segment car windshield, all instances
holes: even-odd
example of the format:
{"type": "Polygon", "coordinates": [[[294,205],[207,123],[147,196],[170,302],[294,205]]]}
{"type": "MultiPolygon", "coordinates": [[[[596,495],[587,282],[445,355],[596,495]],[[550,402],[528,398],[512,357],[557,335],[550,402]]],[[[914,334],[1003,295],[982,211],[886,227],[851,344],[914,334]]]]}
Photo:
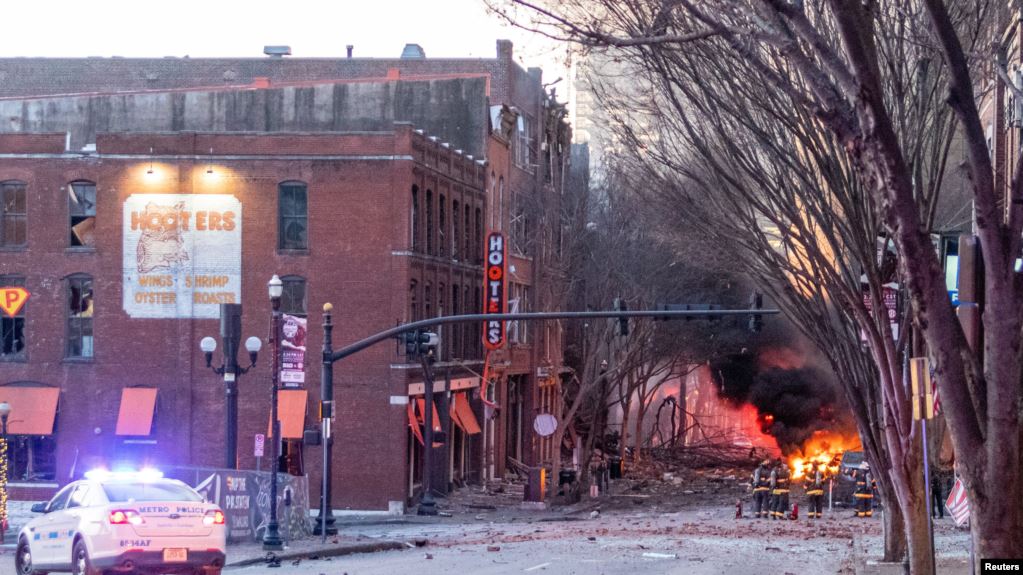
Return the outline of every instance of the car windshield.
{"type": "Polygon", "coordinates": [[[200,502],[202,498],[196,492],[184,485],[170,482],[140,482],[136,483],[104,483],[103,488],[109,501],[113,503],[118,502],[174,501],[200,502]]]}

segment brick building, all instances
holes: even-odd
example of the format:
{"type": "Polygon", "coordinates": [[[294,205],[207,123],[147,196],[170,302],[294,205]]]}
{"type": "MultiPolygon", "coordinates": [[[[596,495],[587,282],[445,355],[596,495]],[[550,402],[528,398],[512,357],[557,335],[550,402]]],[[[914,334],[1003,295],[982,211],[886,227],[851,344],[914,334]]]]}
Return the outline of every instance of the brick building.
{"type": "MultiPolygon", "coordinates": [[[[309,475],[313,500],[319,492],[319,450],[301,447],[301,428],[315,428],[315,401],[319,395],[320,310],[326,301],[335,304],[335,347],[404,321],[480,310],[482,240],[488,229],[504,230],[512,241],[509,291],[519,310],[557,308],[556,271],[560,242],[559,194],[570,135],[561,109],[541,87],[539,70],[524,71],[511,60],[511,44],[501,41],[496,59],[432,60],[428,59],[0,60],[0,73],[8,79],[0,93],[0,188],[2,195],[0,283],[25,285],[33,296],[19,318],[5,319],[0,387],[18,411],[41,405],[30,430],[12,414],[17,483],[60,484],[87,466],[125,455],[171,464],[216,465],[223,459],[223,386],[203,364],[197,341],[218,331],[214,302],[232,300],[244,305],[243,334],[264,336],[270,314],[265,283],[275,272],[286,280],[285,310],[309,317],[305,391],[291,390],[283,416],[288,466],[309,475]],[[185,209],[154,201],[153,213],[176,209],[191,216],[189,234],[225,234],[228,273],[184,273],[181,263],[206,257],[187,251],[177,258],[178,281],[195,281],[196,288],[168,290],[162,267],[142,272],[137,243],[150,201],[181,194],[185,209]],[[126,288],[132,264],[146,286],[126,288]]],[[[478,327],[444,328],[437,373],[449,376],[454,393],[441,397],[442,419],[450,431],[435,486],[503,476],[509,458],[535,466],[553,453],[531,430],[531,414],[558,409],[554,400],[560,366],[560,330],[553,326],[516,327],[509,346],[494,357],[496,413],[482,410],[477,391],[484,358],[478,327]]],[[[336,413],[333,504],[339,508],[395,511],[416,500],[421,476],[421,447],[409,422],[423,388],[420,371],[392,346],[380,344],[335,366],[336,413]]],[[[240,379],[240,465],[253,468],[250,439],[266,430],[270,415],[266,348],[258,365],[240,379]]]]}

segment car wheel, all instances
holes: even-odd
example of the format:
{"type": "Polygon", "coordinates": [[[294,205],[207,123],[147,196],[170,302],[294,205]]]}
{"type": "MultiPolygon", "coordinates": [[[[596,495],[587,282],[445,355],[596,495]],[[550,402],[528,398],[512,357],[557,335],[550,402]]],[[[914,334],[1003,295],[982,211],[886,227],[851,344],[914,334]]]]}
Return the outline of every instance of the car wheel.
{"type": "Polygon", "coordinates": [[[16,549],[15,563],[17,575],[46,575],[45,572],[35,570],[33,566],[31,550],[27,540],[20,538],[16,549]]]}
{"type": "Polygon", "coordinates": [[[72,571],[73,575],[100,575],[100,571],[92,566],[88,553],[86,545],[83,540],[79,539],[74,544],[72,556],[72,571]]]}

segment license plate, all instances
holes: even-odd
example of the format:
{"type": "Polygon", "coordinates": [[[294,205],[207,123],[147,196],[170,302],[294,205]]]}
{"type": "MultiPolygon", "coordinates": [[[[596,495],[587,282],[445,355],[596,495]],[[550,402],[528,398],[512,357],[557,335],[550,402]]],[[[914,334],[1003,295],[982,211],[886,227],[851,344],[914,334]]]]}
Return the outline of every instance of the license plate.
{"type": "Polygon", "coordinates": [[[163,558],[164,562],[182,562],[187,561],[187,549],[183,548],[168,548],[163,550],[163,558]]]}

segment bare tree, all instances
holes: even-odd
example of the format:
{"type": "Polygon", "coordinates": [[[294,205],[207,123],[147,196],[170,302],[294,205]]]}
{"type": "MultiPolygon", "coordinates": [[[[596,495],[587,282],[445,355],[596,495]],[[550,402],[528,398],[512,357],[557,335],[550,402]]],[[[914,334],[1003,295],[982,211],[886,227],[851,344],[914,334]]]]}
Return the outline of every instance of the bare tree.
{"type": "MultiPolygon", "coordinates": [[[[933,361],[943,399],[951,406],[947,418],[960,472],[967,486],[974,520],[972,532],[978,557],[1023,556],[1023,482],[1021,476],[1020,380],[1023,367],[1021,340],[1023,281],[1014,268],[1020,249],[1023,220],[1023,174],[1017,172],[1005,197],[999,194],[976,100],[969,56],[989,29],[985,3],[932,0],[877,2],[746,0],[705,0],[601,2],[570,0],[549,8],[514,0],[538,17],[541,30],[588,44],[617,47],[635,55],[660,78],[682,91],[673,57],[691,51],[701,53],[715,80],[742,70],[748,86],[810,118],[817,130],[746,131],[756,144],[791,138],[802,145],[822,139],[846,160],[863,191],[861,203],[827,206],[813,218],[841,228],[856,209],[871,214],[896,248],[915,323],[933,361]],[[983,251],[983,347],[971,346],[947,297],[943,273],[930,239],[928,224],[944,167],[942,155],[953,129],[935,119],[954,112],[967,152],[967,169],[979,243],[983,251]]],[[[900,482],[897,467],[912,465],[910,400],[901,382],[900,346],[881,319],[833,293],[843,312],[865,333],[877,371],[896,499],[915,509],[912,473],[900,482]],[[898,459],[894,450],[900,443],[908,458],[898,459]]],[[[806,267],[794,280],[809,291],[829,273],[808,259],[806,267]]],[[[922,527],[916,517],[906,518],[911,545],[922,527]]],[[[791,193],[790,211],[806,209],[801,190],[791,193]]],[[[870,272],[872,310],[883,309],[870,272]]],[[[911,548],[912,568],[922,572],[925,566],[911,548]]],[[[861,245],[842,245],[864,262],[861,245]]],[[[816,244],[816,225],[801,240],[816,244]]],[[[689,100],[675,107],[687,115],[689,100]]],[[[767,174],[791,167],[770,165],[767,174]]]]}

